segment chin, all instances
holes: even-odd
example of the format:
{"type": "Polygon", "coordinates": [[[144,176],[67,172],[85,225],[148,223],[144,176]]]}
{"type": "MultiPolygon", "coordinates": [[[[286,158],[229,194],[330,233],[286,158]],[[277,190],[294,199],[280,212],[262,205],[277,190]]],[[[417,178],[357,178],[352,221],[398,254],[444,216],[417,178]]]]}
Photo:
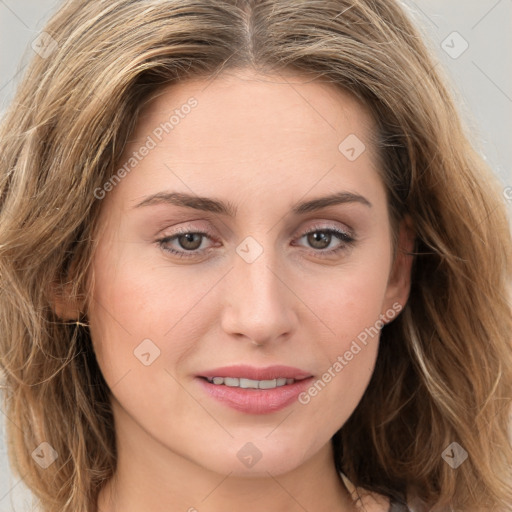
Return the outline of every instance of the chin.
{"type": "Polygon", "coordinates": [[[265,439],[265,437],[256,437],[245,436],[241,438],[231,439],[228,445],[209,445],[215,446],[214,450],[209,450],[207,455],[202,449],[202,458],[197,463],[219,474],[226,474],[231,473],[232,476],[252,478],[264,477],[268,479],[269,473],[273,476],[281,475],[295,470],[315,453],[319,446],[311,446],[309,450],[304,450],[304,441],[290,437],[284,439],[276,436],[275,440],[265,439]]]}

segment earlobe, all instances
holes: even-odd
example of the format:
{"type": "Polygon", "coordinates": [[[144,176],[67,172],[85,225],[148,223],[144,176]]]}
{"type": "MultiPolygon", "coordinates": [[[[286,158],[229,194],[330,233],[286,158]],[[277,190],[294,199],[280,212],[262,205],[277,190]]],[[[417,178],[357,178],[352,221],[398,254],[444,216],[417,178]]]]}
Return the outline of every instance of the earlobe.
{"type": "Polygon", "coordinates": [[[75,321],[79,319],[81,314],[81,310],[76,300],[72,298],[68,287],[56,283],[51,288],[50,297],[51,306],[53,311],[58,318],[65,321],[75,321]]]}
{"type": "Polygon", "coordinates": [[[403,310],[408,300],[411,288],[412,268],[414,259],[415,233],[413,222],[410,215],[406,215],[400,224],[398,242],[395,259],[393,263],[388,282],[385,299],[383,306],[383,314],[395,304],[399,304],[403,310]]]}

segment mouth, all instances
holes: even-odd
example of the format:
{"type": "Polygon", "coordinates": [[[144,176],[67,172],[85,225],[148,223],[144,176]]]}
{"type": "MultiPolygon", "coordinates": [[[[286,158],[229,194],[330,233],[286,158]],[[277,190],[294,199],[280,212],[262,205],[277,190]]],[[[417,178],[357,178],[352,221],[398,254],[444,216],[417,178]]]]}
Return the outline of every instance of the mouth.
{"type": "Polygon", "coordinates": [[[276,365],[260,368],[242,364],[240,365],[225,366],[203,372],[197,376],[209,379],[218,379],[222,378],[225,382],[218,381],[219,384],[223,384],[230,385],[236,382],[228,379],[235,379],[239,381],[237,385],[242,381],[256,381],[261,382],[279,380],[281,386],[287,383],[282,380],[301,380],[312,376],[312,374],[306,371],[294,367],[281,365],[276,365]]]}
{"type": "Polygon", "coordinates": [[[237,411],[252,414],[266,414],[278,411],[292,404],[296,401],[299,394],[309,385],[313,378],[312,374],[292,367],[284,366],[274,366],[263,368],[257,368],[246,365],[229,366],[205,372],[197,376],[201,386],[208,396],[237,411]]]}
{"type": "Polygon", "coordinates": [[[246,378],[226,377],[207,377],[206,380],[215,385],[222,385],[230,387],[236,387],[244,389],[272,389],[292,384],[297,381],[292,378],[290,379],[282,377],[270,380],[255,380],[246,378]]]}

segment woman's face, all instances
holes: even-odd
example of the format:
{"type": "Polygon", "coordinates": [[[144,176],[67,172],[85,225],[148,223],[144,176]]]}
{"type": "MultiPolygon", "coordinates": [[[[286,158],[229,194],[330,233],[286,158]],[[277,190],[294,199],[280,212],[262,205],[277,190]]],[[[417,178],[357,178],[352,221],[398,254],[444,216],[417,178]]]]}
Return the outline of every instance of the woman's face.
{"type": "Polygon", "coordinates": [[[98,362],[112,393],[118,441],[134,454],[152,454],[153,462],[181,458],[215,472],[239,474],[280,474],[328,452],[330,438],[344,424],[359,403],[372,374],[378,350],[378,329],[397,315],[407,298],[409,267],[405,258],[393,266],[391,236],[385,190],[377,169],[377,159],[369,140],[373,124],[369,113],[349,95],[327,85],[296,76],[274,77],[242,73],[220,76],[210,82],[198,80],[174,84],[146,106],[118,168],[125,170],[96,194],[103,201],[97,250],[93,262],[93,291],[88,317],[98,362]]]}

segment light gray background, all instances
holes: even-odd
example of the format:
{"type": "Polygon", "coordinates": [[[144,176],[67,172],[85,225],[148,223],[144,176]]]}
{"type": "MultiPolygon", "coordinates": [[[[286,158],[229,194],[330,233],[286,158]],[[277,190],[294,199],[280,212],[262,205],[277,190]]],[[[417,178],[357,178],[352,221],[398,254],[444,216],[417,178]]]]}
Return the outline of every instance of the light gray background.
{"type": "MultiPolygon", "coordinates": [[[[420,27],[429,40],[429,44],[440,60],[436,69],[442,69],[449,79],[461,112],[470,129],[473,141],[498,175],[505,189],[512,186],[512,57],[512,0],[403,0],[404,4],[418,22],[420,27]],[[464,40],[469,45],[466,51],[454,58],[465,46],[464,40]]],[[[42,29],[47,18],[61,2],[57,0],[0,0],[0,116],[11,98],[28,61],[34,54],[30,44],[42,29]]],[[[9,470],[4,439],[4,430],[7,419],[0,407],[0,512],[25,511],[31,510],[30,497],[19,478],[12,475],[9,470]]],[[[512,200],[507,204],[512,212],[512,200]]]]}

